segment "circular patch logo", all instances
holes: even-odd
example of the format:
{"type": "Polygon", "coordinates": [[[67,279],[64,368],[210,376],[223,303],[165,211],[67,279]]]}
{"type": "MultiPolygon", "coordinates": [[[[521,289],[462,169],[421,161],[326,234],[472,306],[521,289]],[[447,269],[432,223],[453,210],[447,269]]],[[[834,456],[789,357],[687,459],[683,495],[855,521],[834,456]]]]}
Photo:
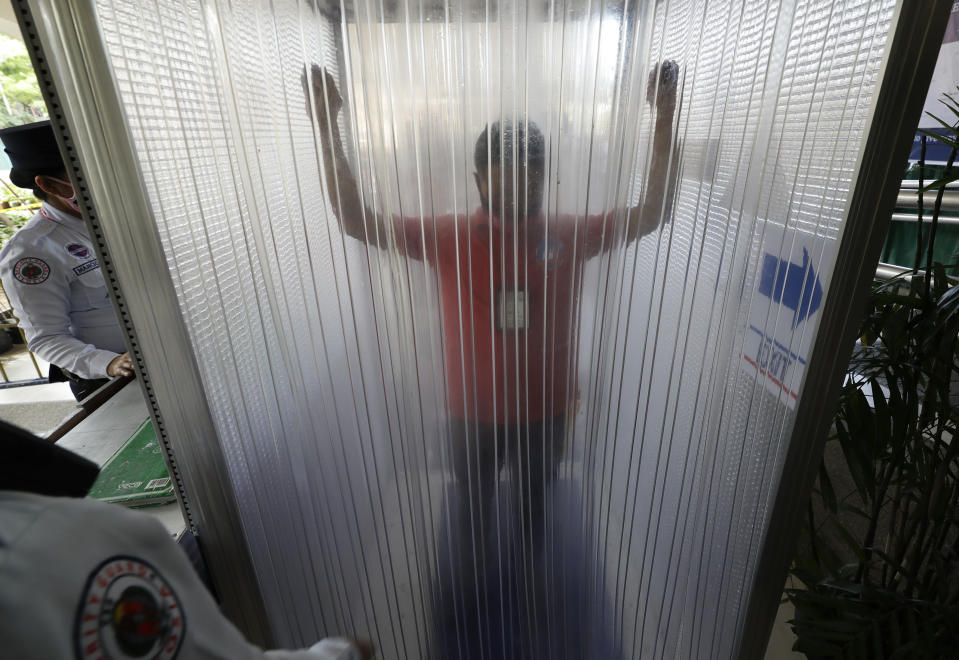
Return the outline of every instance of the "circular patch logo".
{"type": "Polygon", "coordinates": [[[77,657],[85,659],[108,658],[121,660],[145,658],[167,660],[177,657],[185,632],[185,621],[179,600],[165,579],[149,564],[135,557],[117,556],[104,561],[90,574],[77,613],[74,636],[76,643],[77,657]]]}
{"type": "Polygon", "coordinates": [[[28,257],[19,260],[15,265],[13,270],[15,278],[19,281],[23,283],[32,285],[42,283],[49,277],[50,269],[46,262],[38,258],[28,257]]]}
{"type": "Polygon", "coordinates": [[[89,250],[86,246],[79,244],[73,243],[66,246],[68,253],[75,257],[80,259],[85,258],[89,255],[89,250]]]}

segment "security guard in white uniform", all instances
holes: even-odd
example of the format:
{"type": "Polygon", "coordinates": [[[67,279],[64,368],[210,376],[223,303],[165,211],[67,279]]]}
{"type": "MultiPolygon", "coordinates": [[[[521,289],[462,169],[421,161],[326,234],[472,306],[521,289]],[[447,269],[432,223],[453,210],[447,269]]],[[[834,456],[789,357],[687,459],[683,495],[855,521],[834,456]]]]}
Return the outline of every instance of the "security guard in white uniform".
{"type": "MultiPolygon", "coordinates": [[[[32,351],[65,373],[78,401],[111,377],[132,374],[132,363],[126,351],[124,337],[108,294],[103,275],[61,159],[49,120],[1,130],[0,135],[13,166],[9,177],[16,186],[33,189],[35,195],[43,200],[40,211],[11,238],[0,253],[0,278],[32,351]]],[[[52,368],[51,381],[56,379],[52,368]]]]}
{"type": "Polygon", "coordinates": [[[368,660],[374,655],[369,644],[338,638],[325,639],[306,650],[264,652],[248,642],[222,614],[185,555],[159,523],[145,514],[83,497],[99,473],[95,464],[0,420],[0,657],[21,660],[90,659],[125,660],[137,658],[176,659],[368,660]]]}

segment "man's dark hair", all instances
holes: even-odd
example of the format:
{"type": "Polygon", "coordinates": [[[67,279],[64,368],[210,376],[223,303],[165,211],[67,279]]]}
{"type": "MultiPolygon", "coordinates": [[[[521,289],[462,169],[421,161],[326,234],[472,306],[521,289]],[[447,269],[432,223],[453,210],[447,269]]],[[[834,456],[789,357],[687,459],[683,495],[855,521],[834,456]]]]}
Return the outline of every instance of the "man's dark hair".
{"type": "Polygon", "coordinates": [[[501,122],[495,122],[484,129],[477,141],[474,154],[474,162],[476,170],[481,176],[486,174],[490,157],[493,164],[502,167],[512,165],[523,166],[543,172],[545,168],[545,139],[534,122],[522,120],[515,123],[505,120],[501,122]]]}

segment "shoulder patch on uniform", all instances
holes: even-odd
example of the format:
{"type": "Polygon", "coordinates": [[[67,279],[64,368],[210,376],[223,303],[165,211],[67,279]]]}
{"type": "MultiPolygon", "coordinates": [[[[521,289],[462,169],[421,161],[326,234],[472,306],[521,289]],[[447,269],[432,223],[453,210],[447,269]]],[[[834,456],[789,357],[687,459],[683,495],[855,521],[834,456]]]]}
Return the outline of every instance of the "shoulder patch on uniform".
{"type": "Polygon", "coordinates": [[[25,257],[16,262],[13,269],[13,273],[15,278],[22,283],[31,285],[42,283],[48,279],[50,273],[50,269],[47,263],[39,258],[31,257],[25,257]]]}
{"type": "Polygon", "coordinates": [[[186,625],[184,613],[178,598],[166,580],[150,563],[135,557],[118,555],[104,561],[92,571],[88,578],[78,605],[73,634],[77,658],[88,659],[105,657],[120,660],[147,658],[170,660],[177,657],[185,635],[186,625]]]}
{"type": "Polygon", "coordinates": [[[89,254],[89,250],[87,246],[80,244],[74,243],[66,245],[66,249],[69,254],[79,259],[86,258],[89,254]]]}

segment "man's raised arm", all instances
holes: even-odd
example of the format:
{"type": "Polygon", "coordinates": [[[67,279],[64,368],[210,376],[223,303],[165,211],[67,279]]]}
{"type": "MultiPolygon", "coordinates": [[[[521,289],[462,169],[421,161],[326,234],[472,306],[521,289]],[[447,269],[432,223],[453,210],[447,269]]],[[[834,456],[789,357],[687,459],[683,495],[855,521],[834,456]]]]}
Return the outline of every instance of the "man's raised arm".
{"type": "Polygon", "coordinates": [[[670,217],[677,178],[677,161],[670,156],[674,147],[672,127],[675,112],[679,67],[675,61],[667,60],[651,73],[646,95],[650,102],[655,98],[656,112],[653,146],[653,153],[646,190],[642,203],[629,209],[627,223],[626,241],[631,241],[654,230],[670,217]]]}
{"type": "Polygon", "coordinates": [[[357,183],[344,150],[337,120],[343,101],[331,73],[314,64],[309,73],[312,85],[308,84],[305,71],[303,77],[303,86],[307,101],[307,112],[311,117],[315,116],[321,142],[328,195],[333,210],[348,235],[369,244],[378,245],[378,236],[385,240],[385,222],[363,203],[357,183]]]}

